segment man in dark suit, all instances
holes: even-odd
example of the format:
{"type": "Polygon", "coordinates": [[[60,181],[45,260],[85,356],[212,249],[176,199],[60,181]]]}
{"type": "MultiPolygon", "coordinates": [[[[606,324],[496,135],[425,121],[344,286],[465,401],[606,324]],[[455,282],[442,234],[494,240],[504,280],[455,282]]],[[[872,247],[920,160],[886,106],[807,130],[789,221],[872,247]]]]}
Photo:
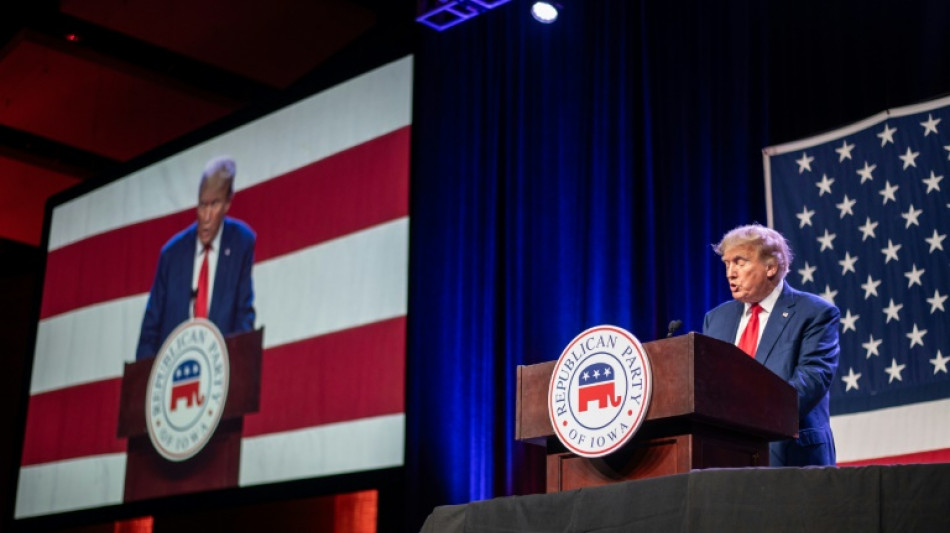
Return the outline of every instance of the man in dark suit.
{"type": "Polygon", "coordinates": [[[720,305],[705,315],[703,334],[737,345],[791,385],[798,394],[799,438],[770,443],[770,465],[775,466],[835,465],[835,445],[830,425],[829,392],[837,367],[839,352],[838,334],[839,310],[818,296],[793,289],[785,280],[792,257],[786,241],[778,232],[760,225],[735,227],[713,249],[721,256],[734,300],[720,305]]]}
{"type": "Polygon", "coordinates": [[[237,169],[232,158],[214,158],[208,163],[200,181],[196,223],[177,234],[162,248],[157,269],[143,319],[136,357],[142,359],[155,355],[168,335],[181,323],[195,316],[209,318],[225,335],[253,329],[255,317],[253,288],[251,274],[256,236],[245,223],[226,217],[233,195],[233,182],[237,169]]]}

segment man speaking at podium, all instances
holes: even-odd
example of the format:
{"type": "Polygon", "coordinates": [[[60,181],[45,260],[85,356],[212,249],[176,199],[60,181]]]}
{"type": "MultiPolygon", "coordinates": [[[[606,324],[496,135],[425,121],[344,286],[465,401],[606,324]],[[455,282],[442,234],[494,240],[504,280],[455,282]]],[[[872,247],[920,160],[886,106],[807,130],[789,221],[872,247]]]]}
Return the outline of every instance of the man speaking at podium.
{"type": "Polygon", "coordinates": [[[835,465],[835,447],[830,425],[829,392],[837,367],[839,354],[838,327],[840,313],[836,307],[815,295],[792,289],[784,279],[789,269],[792,256],[785,238],[776,231],[756,224],[736,228],[728,232],[713,249],[722,257],[733,300],[720,305],[705,315],[703,334],[734,344],[786,381],[796,390],[798,398],[799,426],[798,438],[770,443],[770,465],[778,466],[835,465]]]}
{"type": "Polygon", "coordinates": [[[146,307],[136,353],[136,360],[154,356],[168,335],[181,323],[193,317],[209,318],[225,335],[253,329],[255,317],[251,274],[256,236],[245,223],[226,217],[233,195],[233,183],[236,173],[235,161],[226,157],[217,157],[208,162],[200,180],[196,222],[176,235],[162,248],[157,269],[146,307]]]}

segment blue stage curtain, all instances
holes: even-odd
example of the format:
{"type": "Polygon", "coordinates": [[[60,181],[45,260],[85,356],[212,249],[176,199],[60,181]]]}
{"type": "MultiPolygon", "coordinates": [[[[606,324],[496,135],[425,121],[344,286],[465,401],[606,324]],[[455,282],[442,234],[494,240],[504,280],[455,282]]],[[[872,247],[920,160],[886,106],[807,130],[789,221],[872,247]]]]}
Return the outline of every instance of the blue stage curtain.
{"type": "MultiPolygon", "coordinates": [[[[728,228],[754,221],[766,223],[761,148],[797,137],[769,139],[770,109],[796,137],[859,118],[900,102],[884,101],[902,93],[886,80],[875,90],[856,88],[847,99],[847,83],[827,83],[827,93],[840,109],[814,121],[814,106],[821,98],[813,84],[829,82],[805,75],[828,71],[834,55],[819,55],[807,22],[822,21],[820,3],[782,2],[779,7],[754,0],[678,2],[588,0],[568,2],[563,16],[551,26],[531,20],[524,2],[511,2],[442,33],[419,31],[414,104],[406,457],[409,500],[423,518],[436,504],[459,503],[505,495],[543,491],[543,450],[514,442],[515,366],[553,360],[576,334],[593,325],[611,323],[628,329],[644,342],[664,336],[670,319],[684,320],[684,331],[701,330],[704,311],[730,297],[720,262],[710,248],[728,228]],[[806,86],[814,98],[795,107],[797,86],[806,86]],[[769,94],[782,96],[781,105],[768,101],[769,94]],[[784,26],[790,16],[802,31],[784,26]]],[[[875,42],[867,27],[849,26],[845,35],[824,23],[821,35],[875,42]]],[[[861,57],[846,74],[875,64],[872,57],[861,57]]],[[[895,17],[876,9],[874,29],[895,17]]],[[[869,16],[856,1],[847,4],[869,16]]]]}
{"type": "MultiPolygon", "coordinates": [[[[755,32],[749,34],[747,17],[698,5],[699,11],[645,13],[654,2],[576,2],[556,25],[542,26],[526,16],[526,9],[500,8],[443,33],[423,32],[416,64],[411,220],[410,313],[407,407],[407,465],[412,497],[426,513],[434,504],[467,502],[502,495],[543,491],[543,451],[514,441],[515,366],[555,359],[576,333],[605,322],[630,329],[643,343],[664,335],[670,319],[683,319],[686,330],[700,329],[704,311],[729,295],[711,245],[724,228],[764,218],[761,190],[762,103],[754,93],[760,68],[755,32]]],[[[736,13],[754,11],[756,2],[736,2],[736,13]]]]}

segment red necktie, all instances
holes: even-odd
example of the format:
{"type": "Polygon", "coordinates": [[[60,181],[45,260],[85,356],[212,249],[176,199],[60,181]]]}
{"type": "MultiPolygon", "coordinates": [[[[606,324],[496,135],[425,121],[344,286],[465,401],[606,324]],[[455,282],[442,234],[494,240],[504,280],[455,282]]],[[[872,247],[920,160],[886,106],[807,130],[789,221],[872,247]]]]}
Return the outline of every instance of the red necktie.
{"type": "Polygon", "coordinates": [[[742,334],[738,343],[738,347],[749,355],[754,358],[758,341],[759,329],[759,313],[764,309],[757,303],[751,306],[749,310],[751,315],[745,329],[742,334]]]}
{"type": "Polygon", "coordinates": [[[207,318],[208,314],[208,257],[211,244],[204,244],[203,260],[199,271],[197,292],[194,307],[194,318],[207,318]]]}

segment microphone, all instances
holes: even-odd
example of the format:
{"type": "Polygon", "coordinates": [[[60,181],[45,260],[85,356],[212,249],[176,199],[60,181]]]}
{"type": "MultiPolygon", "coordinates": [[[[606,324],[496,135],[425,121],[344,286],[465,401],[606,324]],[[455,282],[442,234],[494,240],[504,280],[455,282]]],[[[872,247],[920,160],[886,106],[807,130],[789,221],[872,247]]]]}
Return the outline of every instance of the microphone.
{"type": "Polygon", "coordinates": [[[672,337],[683,325],[683,321],[678,319],[674,319],[669,323],[668,328],[667,338],[672,337]]]}

